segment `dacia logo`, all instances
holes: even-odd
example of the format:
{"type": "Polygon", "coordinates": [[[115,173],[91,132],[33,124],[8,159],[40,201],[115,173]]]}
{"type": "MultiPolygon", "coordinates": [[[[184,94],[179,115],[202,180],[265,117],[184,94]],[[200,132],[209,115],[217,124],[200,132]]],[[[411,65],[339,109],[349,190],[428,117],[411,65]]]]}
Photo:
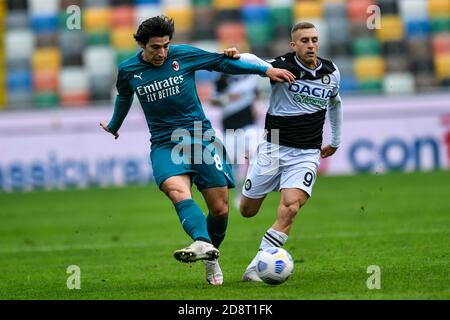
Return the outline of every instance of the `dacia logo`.
{"type": "Polygon", "coordinates": [[[305,94],[309,96],[313,96],[318,98],[327,99],[331,97],[332,95],[332,90],[324,89],[326,88],[315,87],[311,87],[307,85],[304,85],[300,83],[292,83],[291,85],[290,83],[288,90],[292,92],[301,94],[305,94]]]}

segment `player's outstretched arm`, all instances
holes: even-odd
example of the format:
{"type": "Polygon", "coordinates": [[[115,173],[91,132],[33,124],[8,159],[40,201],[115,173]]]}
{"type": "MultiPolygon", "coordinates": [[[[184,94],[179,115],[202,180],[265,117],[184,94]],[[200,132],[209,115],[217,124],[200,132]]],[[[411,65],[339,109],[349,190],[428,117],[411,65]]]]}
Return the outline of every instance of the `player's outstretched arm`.
{"type": "Polygon", "coordinates": [[[245,53],[241,54],[237,48],[230,48],[224,49],[224,55],[230,58],[235,59],[240,59],[253,64],[264,65],[269,67],[265,74],[273,81],[276,82],[287,82],[292,83],[296,80],[294,74],[287,70],[278,68],[273,68],[272,65],[261,59],[253,54],[245,53]]]}
{"type": "Polygon", "coordinates": [[[295,76],[289,70],[271,67],[267,69],[266,74],[272,81],[277,82],[287,82],[291,84],[295,81],[295,76]]]}
{"type": "Polygon", "coordinates": [[[117,132],[115,132],[115,133],[111,131],[107,125],[103,122],[101,122],[100,125],[105,131],[112,134],[115,138],[116,139],[120,138],[119,137],[119,133],[117,132]]]}

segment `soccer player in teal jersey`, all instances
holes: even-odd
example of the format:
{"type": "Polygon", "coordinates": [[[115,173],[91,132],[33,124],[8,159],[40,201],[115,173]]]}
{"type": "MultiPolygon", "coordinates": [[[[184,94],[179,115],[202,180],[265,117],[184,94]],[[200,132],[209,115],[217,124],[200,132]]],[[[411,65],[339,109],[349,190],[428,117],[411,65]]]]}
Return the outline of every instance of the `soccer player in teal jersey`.
{"type": "Polygon", "coordinates": [[[207,282],[214,285],[222,285],[223,275],[218,262],[219,247],[224,238],[228,219],[228,188],[235,187],[230,166],[225,160],[226,154],[220,141],[214,136],[210,122],[205,116],[195,88],[195,70],[211,70],[235,74],[258,74],[279,82],[295,80],[293,74],[286,70],[252,64],[229,58],[223,54],[207,52],[189,45],[170,45],[174,30],[174,21],[163,15],[148,19],[139,26],[134,38],[143,50],[136,55],[126,60],[119,66],[118,77],[116,86],[118,93],[112,118],[108,124],[100,123],[103,129],[119,138],[118,132],[131,106],[134,94],[138,97],[146,118],[151,136],[151,151],[150,156],[155,180],[159,187],[174,205],[184,230],[194,241],[189,247],[174,251],[174,258],[183,262],[205,261],[207,282]],[[210,213],[206,217],[192,198],[191,187],[194,183],[204,198],[210,213]],[[181,146],[182,152],[174,152],[181,146]],[[193,151],[192,155],[185,150],[193,151]]]}

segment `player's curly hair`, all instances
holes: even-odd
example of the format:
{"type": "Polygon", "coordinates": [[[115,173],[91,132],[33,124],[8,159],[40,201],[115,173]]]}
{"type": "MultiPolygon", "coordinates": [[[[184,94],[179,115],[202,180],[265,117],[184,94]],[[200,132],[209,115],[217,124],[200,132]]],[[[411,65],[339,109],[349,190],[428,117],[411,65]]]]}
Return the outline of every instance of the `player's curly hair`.
{"type": "Polygon", "coordinates": [[[172,39],[175,28],[174,25],[174,20],[164,15],[159,15],[161,16],[156,16],[148,19],[142,22],[139,26],[136,33],[134,35],[135,40],[139,43],[146,44],[151,37],[160,37],[169,36],[169,39],[172,39]]]}

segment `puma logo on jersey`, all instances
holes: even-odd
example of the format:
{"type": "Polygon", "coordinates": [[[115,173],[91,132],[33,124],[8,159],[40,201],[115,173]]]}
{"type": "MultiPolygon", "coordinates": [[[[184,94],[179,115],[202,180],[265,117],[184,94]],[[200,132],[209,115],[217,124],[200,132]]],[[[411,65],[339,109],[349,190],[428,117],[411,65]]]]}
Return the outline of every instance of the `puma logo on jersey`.
{"type": "Polygon", "coordinates": [[[138,79],[143,80],[142,77],[142,72],[138,75],[139,74],[134,74],[134,78],[140,78],[138,79]]]}

